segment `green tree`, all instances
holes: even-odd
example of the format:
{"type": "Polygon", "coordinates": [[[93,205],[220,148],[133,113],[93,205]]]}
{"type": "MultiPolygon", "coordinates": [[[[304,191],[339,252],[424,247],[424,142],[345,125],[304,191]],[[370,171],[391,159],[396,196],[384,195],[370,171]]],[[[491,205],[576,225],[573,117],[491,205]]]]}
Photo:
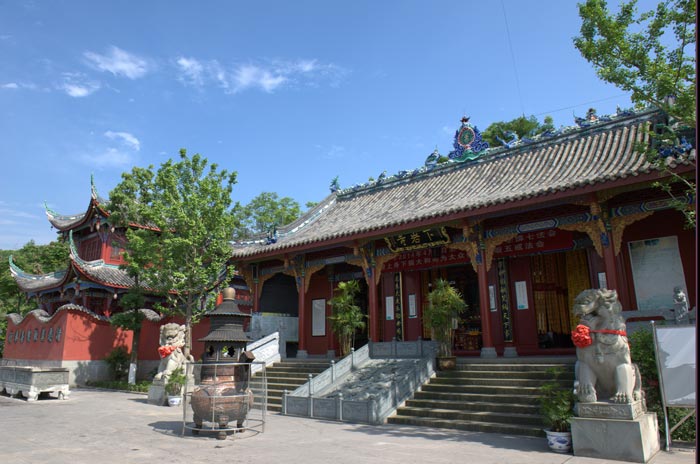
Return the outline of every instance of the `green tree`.
{"type": "Polygon", "coordinates": [[[69,251],[67,244],[58,240],[45,245],[37,245],[33,240],[26,243],[20,250],[0,250],[0,258],[5,265],[0,272],[0,313],[18,313],[23,315],[36,308],[36,302],[28,301],[12,276],[8,264],[10,255],[18,267],[27,272],[35,274],[45,274],[66,269],[68,265],[69,251]]]}
{"type": "Polygon", "coordinates": [[[341,356],[347,355],[350,351],[350,347],[354,347],[356,330],[365,328],[365,316],[355,301],[360,289],[358,281],[349,281],[345,282],[340,282],[336,290],[336,295],[327,303],[331,306],[333,315],[330,317],[333,331],[338,337],[340,352],[341,356]]]}
{"type": "Polygon", "coordinates": [[[191,159],[182,148],[179,161],[168,160],[155,172],[153,166],[145,168],[134,167],[130,173],[123,173],[121,181],[110,194],[109,210],[116,225],[126,228],[128,247],[124,255],[126,263],[124,267],[131,276],[138,277],[143,287],[160,294],[166,299],[168,310],[184,314],[187,332],[185,354],[189,355],[191,347],[191,326],[214,300],[213,294],[218,283],[227,278],[227,263],[231,253],[229,242],[236,221],[231,206],[231,194],[238,173],[219,170],[216,164],[208,165],[208,161],[196,153],[191,159]]]}
{"type": "Polygon", "coordinates": [[[296,201],[289,197],[279,198],[278,194],[273,192],[263,192],[250,201],[247,205],[243,206],[237,203],[235,207],[235,212],[239,222],[235,230],[234,234],[236,238],[245,238],[256,234],[267,233],[272,233],[276,227],[285,225],[290,223],[297,219],[301,214],[300,205],[296,201]]]}
{"type": "MultiPolygon", "coordinates": [[[[128,291],[120,300],[120,305],[124,311],[111,316],[110,321],[112,325],[123,329],[132,331],[133,335],[129,361],[129,373],[136,373],[138,365],[138,351],[139,341],[143,320],[146,318],[140,309],[144,308],[145,299],[143,289],[137,284],[128,291]]],[[[132,385],[136,383],[135,376],[128,375],[128,383],[132,385]]]]}
{"type": "Polygon", "coordinates": [[[488,126],[481,134],[483,139],[487,141],[491,147],[499,147],[503,144],[496,138],[498,137],[506,141],[510,141],[511,137],[507,134],[510,132],[516,133],[519,139],[525,137],[532,137],[548,130],[554,129],[553,120],[550,116],[545,117],[544,122],[540,123],[535,116],[526,117],[521,116],[510,121],[503,121],[495,122],[488,126]]]}
{"type": "Polygon", "coordinates": [[[580,35],[574,38],[574,45],[593,66],[601,79],[631,93],[631,100],[638,106],[652,105],[663,110],[668,117],[664,124],[659,124],[650,131],[652,144],[639,144],[639,148],[659,170],[668,175],[668,180],[656,184],[676,199],[676,207],[685,214],[688,226],[695,228],[695,211],[687,201],[683,201],[671,184],[678,183],[683,195],[695,195],[695,181],[678,175],[667,161],[661,148],[680,146],[683,137],[694,133],[696,122],[696,69],[694,45],[696,41],[696,0],[664,0],[659,2],[654,10],[638,13],[636,0],[622,1],[616,13],[610,11],[605,0],[589,0],[579,5],[579,14],[582,19],[580,35]]]}

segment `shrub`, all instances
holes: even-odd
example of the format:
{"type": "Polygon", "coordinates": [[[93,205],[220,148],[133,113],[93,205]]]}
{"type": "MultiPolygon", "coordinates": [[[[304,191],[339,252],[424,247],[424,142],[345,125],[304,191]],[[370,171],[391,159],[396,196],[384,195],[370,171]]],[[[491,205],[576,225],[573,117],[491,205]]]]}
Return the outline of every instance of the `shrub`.
{"type": "Polygon", "coordinates": [[[126,347],[120,346],[111,351],[105,358],[114,379],[118,381],[126,380],[128,378],[128,374],[130,359],[129,353],[126,347]]]}

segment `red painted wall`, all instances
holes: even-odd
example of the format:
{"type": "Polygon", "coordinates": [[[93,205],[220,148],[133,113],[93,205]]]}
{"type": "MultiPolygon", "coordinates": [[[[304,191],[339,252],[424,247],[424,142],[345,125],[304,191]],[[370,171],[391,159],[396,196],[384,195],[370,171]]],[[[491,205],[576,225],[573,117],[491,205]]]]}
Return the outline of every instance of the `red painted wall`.
{"type": "Polygon", "coordinates": [[[48,322],[43,322],[37,319],[32,315],[28,315],[17,326],[8,318],[7,333],[4,349],[4,358],[11,359],[43,360],[52,361],[57,361],[62,358],[63,348],[65,343],[66,312],[62,312],[48,322]],[[24,331],[26,334],[27,329],[31,330],[32,336],[32,341],[28,343],[25,336],[25,342],[14,341],[15,335],[18,331],[24,331]],[[51,328],[53,331],[53,342],[48,342],[48,333],[51,328]],[[36,328],[39,334],[39,341],[33,341],[33,335],[36,328]],[[56,341],[55,334],[60,327],[61,333],[61,337],[60,341],[56,341]],[[44,330],[44,341],[41,341],[41,334],[44,330]]]}
{"type": "MultiPolygon", "coordinates": [[[[8,359],[43,360],[51,361],[70,360],[103,360],[115,347],[124,346],[130,351],[133,337],[132,332],[113,327],[108,322],[100,321],[80,311],[63,310],[47,322],[43,322],[30,315],[26,317],[17,326],[9,319],[8,324],[8,338],[5,342],[4,357],[8,359]],[[31,330],[32,342],[14,342],[14,332],[31,330]],[[52,342],[48,342],[48,331],[53,328],[54,338],[52,342]],[[36,328],[40,340],[33,342],[33,335],[36,328]],[[60,341],[56,341],[56,332],[61,329],[60,341]],[[44,341],[41,341],[41,330],[45,330],[44,341]],[[11,332],[12,340],[8,339],[11,332]]],[[[158,360],[159,333],[161,325],[170,322],[184,323],[181,319],[166,318],[158,322],[144,321],[139,341],[139,360],[158,360]]],[[[204,350],[204,343],[197,341],[209,332],[209,319],[205,319],[193,327],[193,340],[192,355],[199,360],[204,350]]]]}
{"type": "Polygon", "coordinates": [[[63,355],[63,360],[102,360],[116,347],[123,346],[130,350],[132,339],[132,333],[112,326],[108,322],[98,321],[80,312],[68,310],[66,320],[65,341],[63,355]]]}

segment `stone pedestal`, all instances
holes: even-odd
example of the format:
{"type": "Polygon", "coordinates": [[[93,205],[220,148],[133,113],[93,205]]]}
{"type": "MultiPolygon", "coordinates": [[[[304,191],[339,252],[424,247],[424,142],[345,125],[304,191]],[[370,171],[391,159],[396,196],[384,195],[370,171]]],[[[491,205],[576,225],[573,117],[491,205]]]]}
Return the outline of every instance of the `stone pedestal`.
{"type": "Polygon", "coordinates": [[[518,355],[517,350],[515,346],[506,346],[504,349],[503,357],[506,358],[513,358],[518,357],[518,355]]]}
{"type": "Polygon", "coordinates": [[[497,358],[497,353],[495,349],[495,347],[482,347],[480,356],[483,358],[497,358]]]}
{"type": "MultiPolygon", "coordinates": [[[[577,456],[645,463],[649,461],[660,449],[657,419],[655,413],[642,413],[632,419],[591,417],[575,417],[571,419],[571,427],[574,455],[577,456]]],[[[584,405],[584,412],[595,409],[598,413],[610,406],[625,411],[619,411],[612,409],[610,415],[616,416],[623,415],[635,415],[637,408],[633,405],[609,405],[605,403],[581,403],[579,409],[584,405]]]]}
{"type": "Polygon", "coordinates": [[[148,397],[148,403],[160,406],[164,406],[168,404],[167,399],[167,395],[162,380],[154,380],[152,384],[149,386],[148,397]]]}

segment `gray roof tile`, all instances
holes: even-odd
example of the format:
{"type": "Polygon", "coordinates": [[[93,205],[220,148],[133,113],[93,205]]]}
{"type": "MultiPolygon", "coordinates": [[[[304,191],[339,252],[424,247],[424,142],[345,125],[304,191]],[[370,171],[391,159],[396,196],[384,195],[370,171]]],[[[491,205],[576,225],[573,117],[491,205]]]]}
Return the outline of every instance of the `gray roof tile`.
{"type": "Polygon", "coordinates": [[[353,192],[343,191],[339,194],[332,194],[313,210],[317,217],[299,219],[294,225],[297,229],[292,233],[288,232],[292,227],[281,228],[275,244],[254,243],[234,244],[233,258],[241,258],[383,229],[451,214],[472,211],[529,198],[539,197],[584,186],[599,184],[651,172],[653,168],[634,148],[635,143],[643,139],[643,128],[655,112],[647,112],[632,117],[570,132],[542,143],[535,143],[489,154],[473,162],[448,164],[412,177],[400,179],[353,192]]]}

